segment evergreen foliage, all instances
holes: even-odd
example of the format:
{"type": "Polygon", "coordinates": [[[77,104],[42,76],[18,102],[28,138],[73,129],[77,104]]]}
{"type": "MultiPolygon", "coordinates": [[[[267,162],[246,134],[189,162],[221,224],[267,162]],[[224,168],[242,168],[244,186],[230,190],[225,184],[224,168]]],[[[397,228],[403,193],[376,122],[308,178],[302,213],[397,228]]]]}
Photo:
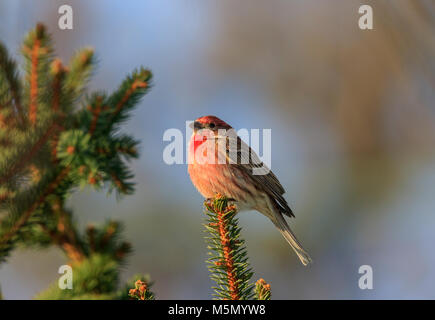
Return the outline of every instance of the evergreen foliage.
{"type": "MultiPolygon", "coordinates": [[[[128,119],[133,109],[150,88],[151,72],[141,68],[129,74],[114,93],[97,92],[86,94],[85,88],[93,69],[95,58],[92,49],[86,48],[77,52],[67,66],[55,57],[50,37],[43,25],[39,24],[25,38],[22,48],[24,59],[24,78],[21,77],[16,63],[9,55],[5,47],[0,42],[0,263],[5,261],[15,247],[34,248],[59,247],[65,254],[73,270],[73,290],[61,290],[57,282],[35,297],[39,299],[124,299],[153,300],[152,284],[148,276],[137,275],[119,290],[119,271],[132,247],[122,238],[122,224],[115,221],[108,221],[100,226],[89,225],[84,233],[78,230],[73,214],[65,205],[66,199],[74,189],[89,186],[98,190],[105,189],[118,195],[128,195],[134,193],[133,176],[127,165],[127,161],[138,157],[137,147],[139,142],[130,136],[120,133],[120,125],[128,119]]],[[[261,279],[255,285],[250,283],[253,273],[249,265],[246,249],[236,217],[237,209],[224,197],[218,196],[205,202],[207,218],[206,228],[209,253],[208,266],[215,284],[215,298],[236,300],[247,299],[270,300],[270,286],[261,279]]]]}
{"type": "Polygon", "coordinates": [[[271,298],[271,290],[270,285],[266,283],[264,279],[260,279],[256,282],[255,287],[255,295],[257,300],[270,300],[271,298]]]}
{"type": "Polygon", "coordinates": [[[115,92],[109,95],[103,92],[85,94],[85,89],[95,62],[93,50],[88,48],[78,51],[67,66],[55,57],[50,36],[41,23],[25,37],[22,48],[24,77],[21,78],[17,65],[9,55],[5,47],[0,43],[0,262],[4,262],[15,247],[46,247],[55,245],[63,250],[74,270],[73,290],[60,290],[56,283],[37,297],[47,299],[100,299],[127,298],[128,290],[122,293],[117,292],[119,270],[131,248],[130,244],[122,240],[120,223],[109,221],[101,227],[89,226],[84,234],[77,229],[72,212],[65,207],[66,198],[75,188],[89,186],[98,189],[116,190],[117,195],[128,195],[134,191],[131,173],[126,162],[138,157],[137,140],[119,132],[120,125],[130,117],[131,112],[150,87],[151,71],[141,68],[128,75],[115,92]]]}
{"type": "Polygon", "coordinates": [[[257,282],[254,289],[254,285],[250,283],[253,273],[249,264],[245,242],[240,236],[241,229],[238,225],[238,219],[236,218],[237,210],[235,205],[230,203],[228,199],[222,195],[218,195],[213,199],[209,199],[204,202],[205,207],[206,221],[204,225],[207,233],[206,239],[209,257],[207,261],[208,267],[211,274],[211,278],[217,285],[213,287],[215,298],[225,300],[247,300],[251,299],[266,300],[270,300],[270,286],[261,279],[257,282]]]}
{"type": "Polygon", "coordinates": [[[135,281],[134,285],[134,289],[130,289],[129,292],[128,296],[133,300],[154,300],[154,293],[150,290],[152,285],[152,283],[151,285],[146,277],[140,277],[139,279],[135,281]]]}

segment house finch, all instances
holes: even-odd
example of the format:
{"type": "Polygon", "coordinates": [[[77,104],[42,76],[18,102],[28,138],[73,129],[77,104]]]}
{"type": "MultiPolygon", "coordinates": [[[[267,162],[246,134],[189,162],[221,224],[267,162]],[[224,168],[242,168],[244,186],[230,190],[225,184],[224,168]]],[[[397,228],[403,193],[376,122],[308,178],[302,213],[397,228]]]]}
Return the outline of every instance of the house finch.
{"type": "Polygon", "coordinates": [[[193,133],[189,144],[188,171],[193,184],[204,197],[210,199],[219,193],[235,201],[239,210],[256,210],[263,214],[271,220],[288,242],[304,265],[310,264],[311,259],[294,235],[283,215],[294,217],[293,213],[283,196],[285,191],[275,175],[262,163],[254,151],[238,137],[233,128],[222,120],[214,116],[205,116],[195,120],[193,124],[193,133]]]}

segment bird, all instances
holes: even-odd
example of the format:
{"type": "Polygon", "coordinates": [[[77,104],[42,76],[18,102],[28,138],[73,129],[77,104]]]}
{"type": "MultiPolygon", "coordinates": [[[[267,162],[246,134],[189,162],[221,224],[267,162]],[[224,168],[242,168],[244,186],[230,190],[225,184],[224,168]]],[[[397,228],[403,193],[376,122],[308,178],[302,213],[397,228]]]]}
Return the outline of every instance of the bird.
{"type": "Polygon", "coordinates": [[[293,249],[303,265],[308,265],[312,263],[312,259],[295,236],[284,216],[294,217],[294,213],[283,196],[285,190],[273,172],[261,161],[256,153],[240,138],[232,127],[224,121],[213,115],[208,115],[196,119],[191,126],[193,131],[188,148],[188,173],[193,184],[202,196],[206,199],[212,199],[218,194],[222,195],[235,202],[238,211],[247,210],[256,210],[270,219],[293,249]]]}

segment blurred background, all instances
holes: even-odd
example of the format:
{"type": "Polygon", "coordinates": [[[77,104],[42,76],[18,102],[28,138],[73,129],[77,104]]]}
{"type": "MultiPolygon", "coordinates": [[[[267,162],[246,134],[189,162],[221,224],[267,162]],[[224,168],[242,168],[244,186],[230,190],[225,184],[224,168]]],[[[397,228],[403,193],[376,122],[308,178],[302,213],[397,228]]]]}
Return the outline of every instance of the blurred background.
{"type": "MultiPolygon", "coordinates": [[[[202,198],[190,182],[186,165],[167,166],[163,161],[163,132],[170,127],[184,131],[185,121],[209,114],[217,115],[236,128],[272,128],[272,168],[287,191],[286,197],[297,215],[290,224],[315,261],[310,268],[303,267],[285,241],[266,218],[255,212],[241,212],[240,221],[256,280],[261,277],[272,285],[272,299],[435,299],[435,124],[435,2],[431,0],[354,1],[350,0],[197,1],[110,1],[0,0],[0,39],[18,59],[23,35],[39,21],[45,23],[53,36],[58,55],[66,62],[77,48],[89,45],[95,47],[99,60],[97,71],[90,84],[90,89],[113,90],[128,72],[142,64],[154,72],[154,86],[124,129],[141,141],[141,158],[132,164],[136,177],[136,193],[121,200],[88,190],[72,195],[69,204],[81,226],[111,218],[125,222],[125,235],[135,249],[123,271],[123,280],[138,272],[150,274],[155,283],[154,289],[158,299],[210,299],[212,284],[205,265],[206,247],[203,238],[202,198]],[[58,7],[63,4],[72,5],[74,12],[74,30],[58,29],[58,7]],[[372,5],[375,29],[363,31],[358,28],[358,8],[363,4],[372,5]],[[372,265],[374,276],[374,290],[359,290],[360,265],[372,265]]],[[[40,251],[17,250],[0,269],[0,284],[5,299],[30,299],[58,278],[57,269],[66,262],[59,249],[40,251]]]]}

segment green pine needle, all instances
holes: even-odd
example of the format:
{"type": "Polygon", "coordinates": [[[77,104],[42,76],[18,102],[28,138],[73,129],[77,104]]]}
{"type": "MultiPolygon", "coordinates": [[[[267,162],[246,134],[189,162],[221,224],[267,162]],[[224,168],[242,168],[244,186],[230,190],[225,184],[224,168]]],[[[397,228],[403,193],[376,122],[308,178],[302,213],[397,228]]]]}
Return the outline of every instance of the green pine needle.
{"type": "Polygon", "coordinates": [[[214,291],[214,297],[218,299],[241,300],[246,300],[253,299],[253,285],[249,283],[252,277],[253,273],[247,258],[247,252],[244,240],[240,238],[240,229],[237,218],[235,218],[237,211],[234,205],[229,204],[228,199],[224,197],[218,196],[217,197],[204,203],[206,209],[205,213],[207,216],[205,225],[207,248],[209,251],[208,268],[211,274],[211,278],[217,285],[213,287],[214,291]]]}

